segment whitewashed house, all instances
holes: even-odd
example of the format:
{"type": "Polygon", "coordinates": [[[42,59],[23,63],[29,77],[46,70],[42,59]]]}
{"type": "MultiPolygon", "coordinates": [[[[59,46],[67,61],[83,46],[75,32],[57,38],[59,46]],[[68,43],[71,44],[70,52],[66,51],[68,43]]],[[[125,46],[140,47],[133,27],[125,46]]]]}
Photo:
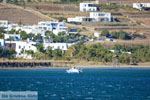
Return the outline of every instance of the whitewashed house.
{"type": "Polygon", "coordinates": [[[95,3],[83,2],[84,3],[80,3],[80,11],[83,12],[95,12],[100,11],[100,7],[96,4],[95,3]]]}
{"type": "Polygon", "coordinates": [[[112,18],[111,13],[107,12],[90,12],[90,18],[93,18],[95,22],[111,22],[112,20],[112,18]]]}
{"type": "Polygon", "coordinates": [[[8,21],[6,20],[0,20],[0,27],[8,28],[6,27],[8,27],[8,21]]]}
{"type": "Polygon", "coordinates": [[[33,30],[37,27],[34,26],[26,25],[24,26],[23,26],[20,28],[21,30],[26,32],[27,34],[32,33],[33,33],[33,30]]]}
{"type": "Polygon", "coordinates": [[[34,52],[38,51],[37,50],[36,46],[35,45],[36,43],[35,42],[31,42],[17,41],[5,41],[5,46],[9,49],[10,48],[15,50],[16,52],[16,57],[19,58],[32,59],[32,56],[27,54],[25,51],[32,50],[34,52]]]}
{"type": "Polygon", "coordinates": [[[20,25],[14,23],[10,23],[6,20],[0,20],[0,27],[3,27],[5,31],[12,31],[10,30],[14,29],[20,25]]]}
{"type": "Polygon", "coordinates": [[[72,18],[68,18],[67,21],[69,23],[78,23],[89,22],[93,22],[94,20],[94,19],[89,17],[83,16],[79,16],[72,18]]]}
{"type": "Polygon", "coordinates": [[[67,18],[67,22],[70,23],[77,23],[90,22],[111,22],[112,21],[112,17],[111,13],[107,12],[90,12],[90,16],[89,17],[83,16],[77,16],[73,18],[67,18]]]}
{"type": "Polygon", "coordinates": [[[0,39],[0,47],[3,47],[4,45],[4,39],[0,39]]]}
{"type": "Polygon", "coordinates": [[[65,24],[64,22],[59,22],[56,28],[57,29],[53,29],[53,33],[56,35],[58,35],[59,32],[63,32],[66,33],[68,32],[68,28],[65,24]]]}
{"type": "MultiPolygon", "coordinates": [[[[47,31],[52,31],[53,27],[52,29],[51,21],[42,21],[38,23],[38,28],[41,30],[46,31],[49,30],[47,31]]],[[[53,22],[54,26],[55,24],[56,23],[58,22],[53,22]]]]}
{"type": "Polygon", "coordinates": [[[73,18],[67,18],[67,22],[72,23],[82,23],[83,22],[83,18],[86,16],[77,16],[73,18]]]}
{"type": "Polygon", "coordinates": [[[150,9],[150,3],[133,3],[133,8],[140,10],[145,9],[143,10],[150,9]]]}
{"type": "Polygon", "coordinates": [[[54,50],[59,49],[63,51],[69,50],[67,49],[74,44],[70,43],[45,43],[43,44],[46,50],[49,46],[50,47],[53,49],[51,50],[54,50]]]}
{"type": "Polygon", "coordinates": [[[16,30],[16,27],[19,27],[19,25],[14,23],[11,23],[7,25],[9,26],[4,30],[7,31],[11,31],[12,29],[16,30]]]}
{"type": "Polygon", "coordinates": [[[55,34],[57,35],[59,32],[66,32],[67,34],[68,28],[65,24],[64,22],[52,21],[43,21],[38,23],[38,28],[43,31],[51,31],[55,34]]]}
{"type": "Polygon", "coordinates": [[[20,34],[4,34],[4,39],[6,40],[10,39],[14,41],[18,41],[22,39],[21,38],[20,34]]]}
{"type": "Polygon", "coordinates": [[[19,25],[13,28],[14,29],[17,31],[22,30],[20,31],[24,31],[28,34],[32,33],[35,34],[41,33],[43,31],[39,30],[39,29],[37,25],[20,25],[19,27],[19,25]]]}

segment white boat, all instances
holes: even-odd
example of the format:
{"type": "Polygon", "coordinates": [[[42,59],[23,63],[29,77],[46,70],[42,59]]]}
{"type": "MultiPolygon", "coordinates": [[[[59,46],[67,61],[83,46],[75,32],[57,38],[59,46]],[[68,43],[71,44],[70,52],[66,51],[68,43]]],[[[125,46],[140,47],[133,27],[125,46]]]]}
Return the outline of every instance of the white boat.
{"type": "Polygon", "coordinates": [[[71,68],[65,71],[68,73],[80,73],[82,71],[78,69],[74,67],[75,68],[71,68]]]}

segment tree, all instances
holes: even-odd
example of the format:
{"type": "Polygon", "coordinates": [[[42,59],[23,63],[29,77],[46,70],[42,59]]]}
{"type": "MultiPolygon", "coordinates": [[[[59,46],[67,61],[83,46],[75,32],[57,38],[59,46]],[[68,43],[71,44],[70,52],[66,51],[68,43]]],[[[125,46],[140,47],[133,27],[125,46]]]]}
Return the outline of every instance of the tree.
{"type": "Polygon", "coordinates": [[[34,52],[33,50],[25,50],[25,53],[29,55],[33,56],[34,52]]]}
{"type": "Polygon", "coordinates": [[[2,33],[0,33],[0,39],[3,39],[4,38],[4,34],[2,33]]]}
{"type": "Polygon", "coordinates": [[[36,45],[38,51],[44,53],[45,53],[45,51],[44,47],[42,43],[36,45]]]}
{"type": "Polygon", "coordinates": [[[15,53],[16,54],[15,50],[11,49],[5,49],[0,47],[0,57],[9,58],[14,58],[15,53]]]}
{"type": "Polygon", "coordinates": [[[27,40],[28,36],[28,35],[25,31],[22,31],[21,30],[20,35],[22,39],[23,40],[27,40]]]}
{"type": "Polygon", "coordinates": [[[38,34],[34,36],[33,39],[35,41],[40,43],[43,42],[43,37],[40,35],[42,34],[38,34]]]}
{"type": "Polygon", "coordinates": [[[14,29],[12,29],[8,32],[11,34],[15,34],[16,32],[16,30],[14,29]]]}
{"type": "Polygon", "coordinates": [[[46,55],[44,53],[40,52],[35,52],[33,55],[34,58],[40,60],[42,60],[46,58],[46,55]]]}
{"type": "Polygon", "coordinates": [[[52,54],[53,58],[58,59],[62,58],[63,57],[63,53],[62,50],[58,49],[54,50],[53,50],[52,54]]]}
{"type": "Polygon", "coordinates": [[[50,59],[53,57],[53,51],[51,47],[49,47],[46,49],[46,53],[50,59]]]}
{"type": "Polygon", "coordinates": [[[5,33],[7,32],[3,29],[5,28],[0,27],[0,33],[5,33]]]}
{"type": "Polygon", "coordinates": [[[102,30],[100,35],[103,36],[107,36],[109,33],[109,31],[107,30],[102,30]]]}
{"type": "Polygon", "coordinates": [[[131,37],[128,33],[123,31],[118,31],[120,32],[111,32],[112,36],[117,39],[120,39],[127,40],[131,39],[131,37]]]}
{"type": "Polygon", "coordinates": [[[75,49],[76,50],[74,46],[71,46],[71,48],[70,46],[65,54],[65,57],[68,59],[72,59],[70,58],[74,57],[75,53],[75,49]]]}

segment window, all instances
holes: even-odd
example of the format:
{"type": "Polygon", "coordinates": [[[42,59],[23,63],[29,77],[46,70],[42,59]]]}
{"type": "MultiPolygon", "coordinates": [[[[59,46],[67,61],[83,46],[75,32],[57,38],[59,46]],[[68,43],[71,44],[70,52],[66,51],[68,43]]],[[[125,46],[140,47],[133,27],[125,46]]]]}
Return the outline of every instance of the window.
{"type": "Polygon", "coordinates": [[[105,16],[105,14],[99,14],[99,16],[105,16]]]}
{"type": "Polygon", "coordinates": [[[21,49],[21,46],[19,44],[19,49],[21,49]]]}

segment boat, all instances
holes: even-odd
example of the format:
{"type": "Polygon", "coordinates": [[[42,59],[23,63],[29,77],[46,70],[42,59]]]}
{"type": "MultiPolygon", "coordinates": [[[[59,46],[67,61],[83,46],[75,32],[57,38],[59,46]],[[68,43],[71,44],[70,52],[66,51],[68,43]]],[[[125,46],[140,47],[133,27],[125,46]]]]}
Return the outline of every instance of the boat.
{"type": "Polygon", "coordinates": [[[82,71],[74,67],[72,68],[71,68],[65,71],[68,73],[78,73],[82,72],[82,71]]]}

